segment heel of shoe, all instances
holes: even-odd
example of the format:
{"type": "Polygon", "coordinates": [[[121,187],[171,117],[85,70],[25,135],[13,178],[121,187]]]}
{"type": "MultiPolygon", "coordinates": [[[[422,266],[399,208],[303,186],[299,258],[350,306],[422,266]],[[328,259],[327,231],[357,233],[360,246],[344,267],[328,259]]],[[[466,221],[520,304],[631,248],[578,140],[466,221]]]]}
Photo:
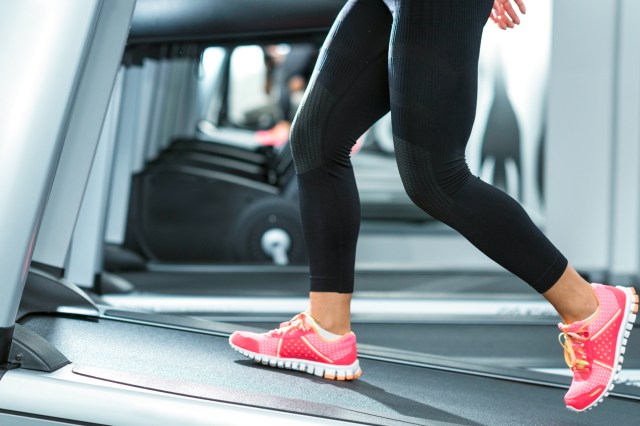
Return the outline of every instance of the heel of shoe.
{"type": "Polygon", "coordinates": [[[628,298],[627,308],[628,310],[628,322],[634,323],[638,312],[639,306],[639,297],[634,287],[629,287],[617,286],[615,287],[623,291],[627,294],[628,298]]]}
{"type": "Polygon", "coordinates": [[[285,362],[284,369],[290,369],[297,370],[320,377],[324,377],[326,379],[344,381],[351,381],[357,379],[361,376],[362,371],[357,360],[351,365],[347,366],[338,366],[302,360],[297,360],[289,364],[289,362],[285,362]]]}
{"type": "Polygon", "coordinates": [[[627,294],[628,298],[625,315],[625,322],[623,325],[624,329],[621,349],[617,367],[617,371],[619,372],[624,359],[623,355],[625,354],[627,342],[636,320],[639,306],[639,298],[634,287],[627,287],[617,286],[617,288],[621,289],[627,294]]]}
{"type": "Polygon", "coordinates": [[[639,296],[638,296],[634,287],[627,287],[630,292],[632,296],[632,301],[631,312],[634,316],[633,322],[635,322],[635,316],[638,312],[639,300],[639,296]]]}
{"type": "Polygon", "coordinates": [[[343,381],[345,380],[349,381],[357,379],[362,375],[362,371],[357,360],[355,363],[350,366],[346,366],[341,368],[325,368],[321,375],[326,379],[343,381]]]}

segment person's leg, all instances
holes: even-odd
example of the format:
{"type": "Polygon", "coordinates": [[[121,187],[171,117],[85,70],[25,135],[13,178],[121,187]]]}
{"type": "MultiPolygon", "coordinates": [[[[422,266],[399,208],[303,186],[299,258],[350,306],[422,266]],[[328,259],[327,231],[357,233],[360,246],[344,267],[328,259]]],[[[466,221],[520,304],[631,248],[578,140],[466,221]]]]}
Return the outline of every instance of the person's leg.
{"type": "Polygon", "coordinates": [[[355,254],[360,222],[360,205],[357,188],[350,159],[350,152],[357,139],[376,121],[389,111],[387,61],[392,15],[381,0],[360,0],[347,3],[337,19],[324,45],[302,104],[292,125],[291,140],[292,152],[298,180],[301,215],[304,235],[310,262],[310,313],[320,326],[336,334],[344,334],[350,331],[350,302],[353,289],[355,254]]]}
{"type": "Polygon", "coordinates": [[[403,182],[410,197],[419,207],[458,231],[489,257],[524,280],[551,302],[566,324],[559,324],[561,343],[565,351],[565,359],[574,374],[572,385],[565,396],[566,407],[574,411],[584,411],[597,405],[611,390],[624,359],[622,355],[638,310],[638,297],[632,288],[616,287],[586,283],[530,219],[519,204],[502,192],[471,175],[464,159],[465,147],[474,119],[477,84],[477,62],[482,30],[493,0],[384,0],[396,3],[390,62],[391,106],[396,154],[403,182]]]}
{"type": "Polygon", "coordinates": [[[593,314],[598,309],[598,301],[595,296],[590,284],[579,275],[571,265],[568,265],[562,276],[554,283],[550,289],[542,294],[554,307],[560,316],[563,322],[567,324],[582,320],[593,314]]]}
{"type": "Polygon", "coordinates": [[[237,331],[228,338],[230,345],[245,356],[274,367],[298,370],[330,379],[345,380],[357,379],[362,372],[357,358],[356,335],[350,331],[350,302],[354,284],[355,250],[359,230],[360,210],[358,193],[350,159],[350,152],[358,137],[389,110],[387,58],[392,16],[381,0],[351,0],[344,6],[325,43],[309,86],[292,126],[290,142],[298,180],[302,225],[310,262],[310,312],[304,312],[266,333],[237,331]]]}
{"type": "Polygon", "coordinates": [[[309,312],[312,318],[324,329],[336,335],[343,335],[351,331],[351,305],[352,293],[324,292],[318,292],[310,291],[310,307],[309,312]]]}
{"type": "Polygon", "coordinates": [[[595,311],[597,303],[590,286],[568,265],[567,261],[530,219],[520,204],[501,191],[471,175],[465,160],[465,150],[475,116],[478,56],[482,32],[491,8],[493,0],[479,0],[472,2],[461,0],[395,0],[394,26],[389,62],[392,118],[397,159],[402,179],[408,194],[419,207],[458,231],[485,254],[532,286],[550,300],[564,319],[583,319],[595,311]]]}

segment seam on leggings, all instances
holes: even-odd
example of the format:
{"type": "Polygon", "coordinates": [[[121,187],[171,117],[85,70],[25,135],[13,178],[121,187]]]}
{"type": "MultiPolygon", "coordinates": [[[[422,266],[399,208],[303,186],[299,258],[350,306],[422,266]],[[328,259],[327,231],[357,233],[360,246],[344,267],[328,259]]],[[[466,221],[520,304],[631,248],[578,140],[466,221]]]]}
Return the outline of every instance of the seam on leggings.
{"type": "MultiPolygon", "coordinates": [[[[337,205],[336,208],[332,210],[337,214],[338,230],[339,234],[338,257],[338,293],[344,293],[342,274],[341,275],[343,260],[343,249],[344,245],[343,243],[344,239],[343,230],[342,220],[342,216],[338,210],[337,205]]],[[[335,186],[335,183],[333,179],[329,179],[331,183],[332,189],[335,194],[337,194],[335,186]]],[[[327,173],[327,169],[325,168],[324,172],[327,173]]],[[[338,205],[340,203],[335,203],[338,205]]]]}
{"type": "MultiPolygon", "coordinates": [[[[326,124],[329,120],[335,109],[342,100],[349,94],[353,87],[353,84],[350,84],[343,94],[337,98],[333,97],[333,95],[326,87],[323,83],[318,80],[318,76],[314,76],[313,84],[319,85],[334,99],[331,99],[331,105],[319,126],[321,128],[325,128],[326,124]]],[[[320,152],[321,156],[320,162],[317,165],[311,166],[296,168],[296,174],[301,175],[312,171],[327,165],[327,160],[328,156],[326,152],[327,148],[327,144],[322,144],[320,152]]],[[[377,55],[355,75],[353,80],[356,81],[360,75],[382,57],[387,55],[387,52],[382,52],[377,55]]],[[[304,104],[300,107],[303,108],[304,104]]]]}
{"type": "Polygon", "coordinates": [[[292,124],[290,140],[292,140],[291,146],[295,169],[297,174],[301,174],[305,172],[310,171],[323,165],[324,159],[324,149],[323,145],[324,133],[324,124],[329,110],[323,110],[322,106],[327,103],[332,104],[334,103],[333,95],[324,85],[317,81],[317,76],[315,74],[311,82],[313,86],[313,94],[308,90],[292,124]],[[312,120],[316,119],[323,124],[317,128],[311,129],[309,124],[312,120]]]}
{"type": "Polygon", "coordinates": [[[436,219],[445,217],[452,211],[454,204],[454,200],[443,191],[433,171],[431,155],[430,151],[419,146],[408,142],[394,134],[397,161],[401,172],[401,179],[406,189],[409,196],[418,207],[425,206],[429,206],[432,211],[433,215],[436,219]],[[422,187],[426,188],[426,194],[419,190],[422,187]]]}

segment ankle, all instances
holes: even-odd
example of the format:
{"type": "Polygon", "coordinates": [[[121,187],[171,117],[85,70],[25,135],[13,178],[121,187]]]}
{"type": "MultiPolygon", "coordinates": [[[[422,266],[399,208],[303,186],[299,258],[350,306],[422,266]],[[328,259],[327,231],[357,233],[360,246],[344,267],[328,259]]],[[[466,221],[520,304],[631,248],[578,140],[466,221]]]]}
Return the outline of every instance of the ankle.
{"type": "Polygon", "coordinates": [[[319,326],[323,329],[331,333],[339,335],[343,335],[349,333],[351,330],[350,325],[350,321],[339,321],[332,317],[320,318],[317,317],[311,313],[311,317],[315,322],[319,326]]]}
{"type": "Polygon", "coordinates": [[[548,290],[543,295],[554,307],[565,324],[585,320],[597,311],[599,303],[592,286],[586,281],[569,265],[562,277],[548,290]]]}
{"type": "Polygon", "coordinates": [[[350,310],[351,294],[320,292],[310,292],[310,305],[309,314],[321,328],[329,332],[342,335],[350,332],[350,310]]]}
{"type": "Polygon", "coordinates": [[[569,313],[564,313],[560,315],[562,320],[566,324],[570,324],[576,322],[583,321],[591,318],[595,314],[597,310],[597,306],[594,310],[588,309],[577,310],[573,312],[569,313]]]}
{"type": "Polygon", "coordinates": [[[586,298],[580,303],[576,303],[571,306],[567,306],[566,309],[559,313],[564,322],[568,324],[588,319],[596,313],[599,307],[599,302],[594,293],[590,297],[586,298]]]}

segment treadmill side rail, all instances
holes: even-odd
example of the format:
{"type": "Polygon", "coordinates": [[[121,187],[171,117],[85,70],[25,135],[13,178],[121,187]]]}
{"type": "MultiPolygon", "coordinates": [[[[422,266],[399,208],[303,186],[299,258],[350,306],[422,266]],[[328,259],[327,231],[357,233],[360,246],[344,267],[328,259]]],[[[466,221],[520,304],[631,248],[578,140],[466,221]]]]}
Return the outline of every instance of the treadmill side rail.
{"type": "Polygon", "coordinates": [[[305,425],[346,425],[352,423],[279,411],[174,395],[84,377],[73,373],[73,364],[53,373],[44,373],[20,369],[7,372],[0,384],[0,412],[6,409],[16,413],[26,413],[75,422],[103,424],[126,424],[132,426],[154,426],[187,424],[192,425],[210,425],[214,420],[226,424],[276,424],[284,426],[305,425]]]}

